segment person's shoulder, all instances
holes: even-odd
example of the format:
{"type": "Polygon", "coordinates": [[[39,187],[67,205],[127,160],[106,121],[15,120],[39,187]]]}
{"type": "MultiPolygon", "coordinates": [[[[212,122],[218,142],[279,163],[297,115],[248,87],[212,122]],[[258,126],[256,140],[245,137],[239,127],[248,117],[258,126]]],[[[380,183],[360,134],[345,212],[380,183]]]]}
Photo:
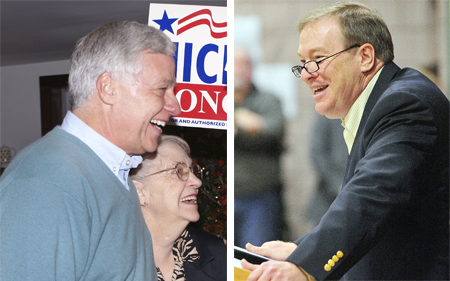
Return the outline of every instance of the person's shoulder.
{"type": "Polygon", "coordinates": [[[56,126],[52,131],[20,151],[16,157],[11,161],[8,168],[5,172],[8,174],[11,181],[26,179],[29,181],[41,180],[58,185],[64,186],[68,186],[83,177],[82,175],[87,166],[93,165],[94,161],[93,152],[77,138],[64,131],[56,126]],[[71,180],[66,180],[71,177],[71,180]]]}
{"type": "Polygon", "coordinates": [[[207,243],[220,243],[224,244],[224,240],[206,231],[192,226],[189,226],[188,225],[187,230],[194,240],[198,239],[202,239],[199,241],[203,241],[207,243]]]}
{"type": "Polygon", "coordinates": [[[87,145],[83,143],[80,139],[63,130],[59,127],[55,127],[53,130],[24,149],[21,158],[37,161],[48,164],[56,163],[61,160],[65,162],[70,159],[81,159],[83,156],[92,152],[87,145]]]}
{"type": "Polygon", "coordinates": [[[390,93],[407,93],[411,94],[415,96],[419,95],[424,98],[429,96],[435,98],[444,98],[444,95],[437,85],[421,72],[412,68],[406,67],[399,70],[393,78],[388,89],[390,93]]]}
{"type": "Polygon", "coordinates": [[[224,239],[218,237],[206,231],[192,226],[188,226],[187,230],[191,236],[195,246],[196,246],[200,254],[207,255],[208,250],[214,254],[217,258],[222,256],[226,259],[226,247],[224,239]]]}
{"type": "MultiPolygon", "coordinates": [[[[448,104],[448,99],[437,86],[427,77],[419,71],[415,69],[407,67],[403,68],[400,68],[393,63],[386,65],[381,75],[383,76],[383,73],[386,69],[385,79],[387,75],[392,75],[385,89],[380,93],[380,97],[377,102],[378,105],[382,105],[383,108],[393,108],[399,105],[408,104],[412,104],[423,105],[427,107],[435,107],[439,104],[448,104]]],[[[377,89],[377,84],[374,89],[377,89]]]]}

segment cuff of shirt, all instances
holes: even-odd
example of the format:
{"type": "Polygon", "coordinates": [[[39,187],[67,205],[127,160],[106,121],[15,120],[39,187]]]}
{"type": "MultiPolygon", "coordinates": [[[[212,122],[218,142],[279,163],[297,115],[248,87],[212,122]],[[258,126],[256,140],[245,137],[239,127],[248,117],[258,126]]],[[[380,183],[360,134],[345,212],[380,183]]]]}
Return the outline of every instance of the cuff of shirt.
{"type": "Polygon", "coordinates": [[[302,268],[299,266],[297,267],[307,276],[308,280],[309,281],[316,281],[316,279],[302,268]]]}

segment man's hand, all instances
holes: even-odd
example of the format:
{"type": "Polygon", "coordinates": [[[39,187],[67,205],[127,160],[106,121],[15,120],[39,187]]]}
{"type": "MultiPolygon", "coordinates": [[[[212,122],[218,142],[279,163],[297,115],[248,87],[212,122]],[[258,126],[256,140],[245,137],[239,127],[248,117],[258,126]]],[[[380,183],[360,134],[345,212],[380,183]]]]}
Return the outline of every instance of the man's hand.
{"type": "Polygon", "coordinates": [[[243,268],[252,271],[247,281],[264,281],[268,280],[299,281],[307,281],[308,279],[305,273],[302,272],[298,266],[290,262],[285,261],[288,256],[296,249],[297,245],[291,242],[275,241],[265,242],[260,248],[249,243],[247,243],[246,248],[249,251],[273,259],[273,261],[264,262],[260,265],[251,264],[244,259],[240,262],[243,268]]]}
{"type": "Polygon", "coordinates": [[[296,244],[292,242],[274,241],[270,241],[265,243],[260,247],[255,246],[249,243],[246,244],[246,250],[269,258],[275,260],[281,261],[285,261],[290,254],[297,248],[296,244]]]}
{"type": "Polygon", "coordinates": [[[247,280],[248,281],[267,281],[271,280],[276,281],[308,281],[307,275],[303,273],[298,266],[290,262],[284,261],[271,261],[265,262],[260,265],[256,265],[249,263],[244,258],[241,262],[242,268],[252,271],[247,280]]]}
{"type": "Polygon", "coordinates": [[[235,123],[235,127],[240,129],[247,133],[248,134],[253,136],[259,133],[263,128],[265,124],[264,122],[264,118],[258,114],[245,108],[237,108],[239,109],[235,109],[234,115],[235,123]]]}

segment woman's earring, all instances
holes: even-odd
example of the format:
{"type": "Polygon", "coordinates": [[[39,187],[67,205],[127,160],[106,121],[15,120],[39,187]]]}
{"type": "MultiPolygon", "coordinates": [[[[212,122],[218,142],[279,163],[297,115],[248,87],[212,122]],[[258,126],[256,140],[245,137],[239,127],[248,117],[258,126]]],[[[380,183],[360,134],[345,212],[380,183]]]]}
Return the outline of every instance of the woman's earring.
{"type": "Polygon", "coordinates": [[[142,193],[138,193],[139,197],[140,205],[142,206],[146,206],[148,203],[144,194],[142,193]]]}

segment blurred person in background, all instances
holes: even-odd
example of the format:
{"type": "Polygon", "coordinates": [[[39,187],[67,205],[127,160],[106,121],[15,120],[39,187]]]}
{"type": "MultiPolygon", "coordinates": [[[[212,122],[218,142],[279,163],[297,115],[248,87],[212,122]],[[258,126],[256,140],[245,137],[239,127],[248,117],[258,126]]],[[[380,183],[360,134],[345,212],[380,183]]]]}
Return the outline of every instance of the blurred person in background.
{"type": "Polygon", "coordinates": [[[311,133],[310,146],[310,157],[317,175],[315,189],[307,210],[307,218],[312,227],[316,226],[331,204],[337,196],[341,188],[345,170],[348,155],[348,151],[344,140],[342,131],[341,120],[337,119],[329,119],[322,115],[316,114],[314,122],[313,129],[311,133]]]}
{"type": "Polygon", "coordinates": [[[138,193],[142,212],[147,226],[152,236],[154,256],[157,269],[158,281],[170,280],[179,281],[185,280],[190,281],[202,280],[207,281],[226,281],[226,247],[223,240],[203,230],[188,225],[199,220],[200,216],[197,203],[197,196],[202,183],[202,168],[197,164],[193,163],[190,154],[190,148],[186,141],[175,135],[162,135],[156,152],[144,154],[142,163],[137,168],[132,170],[131,177],[138,193]]]}
{"type": "Polygon", "coordinates": [[[242,267],[253,271],[247,280],[449,280],[449,101],[434,83],[418,71],[410,68],[400,68],[394,62],[393,42],[388,28],[378,12],[361,4],[348,2],[335,4],[317,9],[306,16],[299,25],[300,35],[298,53],[301,64],[291,68],[295,75],[303,80],[311,90],[317,112],[331,119],[341,119],[344,127],[344,136],[349,153],[342,189],[318,225],[309,233],[294,242],[270,241],[259,247],[248,244],[246,249],[273,259],[258,266],[242,260],[242,267]]]}
{"type": "Polygon", "coordinates": [[[249,53],[242,49],[236,49],[234,59],[235,64],[234,73],[235,80],[234,89],[235,140],[234,144],[235,154],[234,163],[235,183],[234,196],[235,227],[234,231],[235,245],[242,247],[248,242],[258,245],[270,240],[281,239],[283,223],[283,209],[281,193],[282,189],[282,183],[280,177],[280,156],[283,151],[283,142],[285,126],[281,103],[276,96],[259,90],[252,81],[252,62],[249,53]]]}

